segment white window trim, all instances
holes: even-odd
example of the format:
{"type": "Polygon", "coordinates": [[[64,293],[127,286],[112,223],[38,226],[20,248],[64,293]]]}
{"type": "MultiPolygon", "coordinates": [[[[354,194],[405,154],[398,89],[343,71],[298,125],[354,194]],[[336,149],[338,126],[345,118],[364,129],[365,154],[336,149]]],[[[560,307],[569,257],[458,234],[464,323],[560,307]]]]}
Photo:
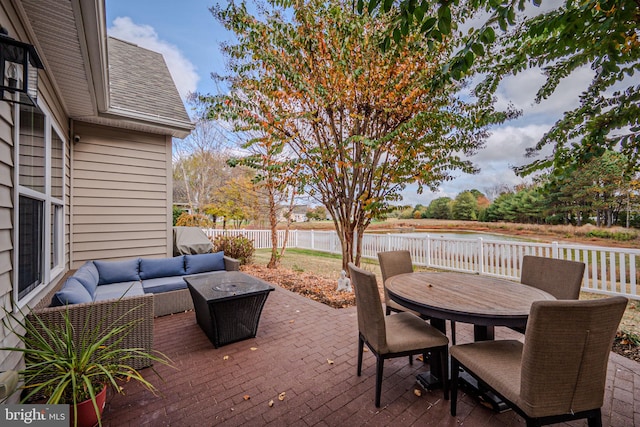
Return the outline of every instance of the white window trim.
{"type": "Polygon", "coordinates": [[[65,204],[66,180],[66,155],[68,142],[60,128],[52,118],[51,112],[45,105],[38,105],[45,118],[44,122],[45,144],[45,192],[42,193],[20,185],[19,180],[20,116],[19,104],[14,104],[14,116],[13,137],[14,143],[14,196],[13,201],[14,205],[13,214],[13,265],[12,274],[14,309],[19,310],[26,306],[45,290],[54,278],[58,277],[64,271],[66,263],[65,242],[65,228],[66,208],[65,204]],[[19,290],[18,281],[19,217],[19,199],[21,195],[45,201],[44,211],[43,272],[43,282],[37,286],[21,299],[18,299],[19,290]],[[51,196],[52,132],[56,132],[62,143],[62,199],[58,199],[51,196]],[[61,238],[58,243],[58,250],[61,255],[61,259],[58,266],[51,268],[51,227],[52,203],[62,207],[62,213],[58,223],[61,238]]]}

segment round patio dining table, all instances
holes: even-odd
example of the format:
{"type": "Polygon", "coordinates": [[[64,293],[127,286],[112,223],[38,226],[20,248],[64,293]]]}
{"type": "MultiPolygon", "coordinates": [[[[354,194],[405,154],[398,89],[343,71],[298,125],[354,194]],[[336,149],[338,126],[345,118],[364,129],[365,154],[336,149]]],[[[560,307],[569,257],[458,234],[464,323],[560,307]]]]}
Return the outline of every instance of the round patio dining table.
{"type": "MultiPolygon", "coordinates": [[[[556,300],[554,296],[537,288],[504,279],[474,274],[449,272],[414,272],[393,276],[386,280],[385,285],[392,300],[409,309],[429,317],[432,325],[445,333],[445,320],[474,324],[474,341],[494,340],[494,326],[503,326],[525,328],[532,303],[538,300],[556,300]]],[[[426,388],[434,388],[441,385],[438,360],[433,360],[431,371],[418,375],[418,382],[426,388]]]]}
{"type": "Polygon", "coordinates": [[[493,339],[493,326],[525,327],[532,302],[539,300],[556,300],[551,294],[536,288],[504,279],[474,274],[447,272],[414,272],[393,276],[385,282],[390,298],[401,305],[436,320],[434,325],[444,331],[444,319],[474,324],[475,341],[493,339]]]}

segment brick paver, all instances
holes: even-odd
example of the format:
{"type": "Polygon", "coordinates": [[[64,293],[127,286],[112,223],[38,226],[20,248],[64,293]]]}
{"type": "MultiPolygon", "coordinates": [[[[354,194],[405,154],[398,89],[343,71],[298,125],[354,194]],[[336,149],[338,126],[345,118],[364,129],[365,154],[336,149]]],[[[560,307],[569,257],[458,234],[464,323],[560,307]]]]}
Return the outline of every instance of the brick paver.
{"type": "MultiPolygon", "coordinates": [[[[155,348],[172,358],[174,367],[155,366],[163,381],[156,377],[150,368],[143,373],[160,390],[157,397],[133,382],[124,385],[125,395],[110,396],[102,419],[105,426],[211,426],[215,425],[234,426],[362,426],[524,426],[523,420],[511,411],[499,414],[487,409],[470,396],[460,395],[457,417],[449,415],[449,402],[444,400],[441,390],[415,395],[415,376],[429,366],[417,361],[411,366],[406,358],[386,360],[380,409],[374,406],[375,356],[365,353],[362,377],[356,377],[357,347],[357,321],[355,308],[337,310],[277,287],[267,300],[260,323],[257,337],[215,349],[198,326],[193,311],[155,319],[155,348]],[[277,398],[284,392],[283,401],[277,398]]],[[[603,413],[603,426],[640,426],[640,365],[611,352],[603,413]]],[[[472,328],[468,325],[457,323],[457,343],[472,341],[472,328]]],[[[505,328],[497,328],[497,339],[522,336],[505,328]]],[[[564,425],[583,426],[587,423],[580,421],[564,425]]]]}

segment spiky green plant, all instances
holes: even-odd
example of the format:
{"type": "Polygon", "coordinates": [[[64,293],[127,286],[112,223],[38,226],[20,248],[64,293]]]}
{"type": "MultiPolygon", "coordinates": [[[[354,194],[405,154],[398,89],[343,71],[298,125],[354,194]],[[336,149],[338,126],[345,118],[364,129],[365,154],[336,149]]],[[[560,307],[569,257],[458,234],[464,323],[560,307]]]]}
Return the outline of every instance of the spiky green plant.
{"type": "MultiPolygon", "coordinates": [[[[20,373],[24,382],[25,392],[21,399],[22,403],[44,398],[48,404],[66,404],[75,405],[89,399],[92,401],[98,420],[101,426],[101,410],[96,401],[96,395],[105,387],[111,385],[116,392],[121,393],[123,389],[118,385],[118,381],[127,380],[136,380],[155,395],[157,390],[139,371],[130,365],[134,359],[145,358],[166,365],[171,365],[171,361],[163,354],[159,352],[150,353],[141,348],[120,348],[120,344],[141,319],[131,321],[118,326],[103,327],[107,325],[119,325],[119,321],[137,308],[135,307],[116,320],[100,319],[94,327],[89,326],[89,314],[78,336],[75,332],[75,327],[69,317],[68,311],[62,311],[63,323],[58,325],[48,325],[35,312],[25,316],[20,310],[16,313],[5,311],[6,316],[2,323],[21,340],[24,347],[8,347],[1,350],[15,351],[23,353],[26,366],[20,373]]],[[[74,410],[74,425],[78,423],[74,410]]]]}

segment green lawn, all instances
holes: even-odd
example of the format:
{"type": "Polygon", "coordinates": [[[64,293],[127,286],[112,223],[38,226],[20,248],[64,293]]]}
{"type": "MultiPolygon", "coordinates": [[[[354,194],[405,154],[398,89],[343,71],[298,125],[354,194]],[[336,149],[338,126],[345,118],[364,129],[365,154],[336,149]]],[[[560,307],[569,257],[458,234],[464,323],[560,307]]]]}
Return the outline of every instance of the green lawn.
{"type": "MultiPolygon", "coordinates": [[[[337,280],[340,276],[340,272],[342,268],[341,255],[333,254],[301,249],[288,249],[281,261],[281,266],[287,269],[300,272],[306,272],[337,280]]],[[[636,335],[640,335],[640,302],[631,300],[623,317],[620,329],[636,335]]],[[[377,260],[363,259],[362,266],[367,270],[374,272],[377,276],[378,282],[382,283],[381,274],[377,260]]],[[[263,265],[267,264],[270,258],[270,250],[266,249],[260,249],[255,251],[254,263],[263,265]]],[[[582,292],[580,298],[585,299],[606,297],[603,295],[582,292]]],[[[429,270],[419,266],[417,270],[429,270]]]]}

